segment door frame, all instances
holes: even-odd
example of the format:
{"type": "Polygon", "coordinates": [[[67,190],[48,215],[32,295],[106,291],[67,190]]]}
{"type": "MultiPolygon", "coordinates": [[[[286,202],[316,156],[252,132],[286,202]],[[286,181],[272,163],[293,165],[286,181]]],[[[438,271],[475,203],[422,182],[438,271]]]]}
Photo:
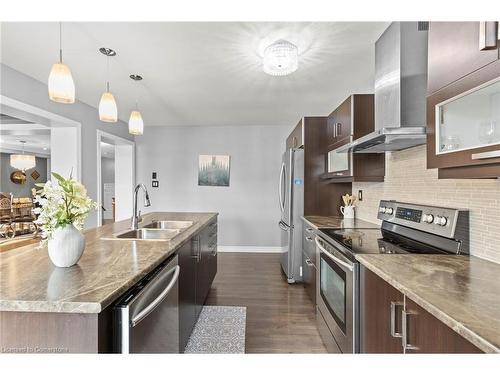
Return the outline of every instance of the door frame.
{"type": "MultiPolygon", "coordinates": [[[[102,160],[101,149],[100,144],[103,139],[113,141],[115,146],[118,145],[126,145],[131,147],[132,155],[132,161],[131,165],[132,173],[131,190],[135,185],[136,176],[135,171],[135,142],[107,132],[97,129],[96,134],[97,156],[97,202],[98,206],[97,215],[97,227],[102,226],[102,222],[103,218],[102,211],[103,198],[101,184],[102,186],[102,160]]],[[[115,158],[115,171],[116,169],[116,156],[115,158]]],[[[130,196],[130,200],[132,200],[132,196],[130,196]]],[[[115,187],[116,190],[116,184],[115,187]]]]}

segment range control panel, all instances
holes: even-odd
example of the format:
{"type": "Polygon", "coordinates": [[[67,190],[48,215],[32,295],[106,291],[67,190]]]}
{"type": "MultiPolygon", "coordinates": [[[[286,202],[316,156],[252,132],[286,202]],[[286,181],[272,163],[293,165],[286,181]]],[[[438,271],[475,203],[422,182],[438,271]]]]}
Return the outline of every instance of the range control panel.
{"type": "Polygon", "coordinates": [[[379,206],[378,215],[378,219],[398,224],[419,230],[449,238],[457,238],[460,231],[469,231],[469,216],[467,210],[414,204],[385,200],[381,200],[379,206]]]}

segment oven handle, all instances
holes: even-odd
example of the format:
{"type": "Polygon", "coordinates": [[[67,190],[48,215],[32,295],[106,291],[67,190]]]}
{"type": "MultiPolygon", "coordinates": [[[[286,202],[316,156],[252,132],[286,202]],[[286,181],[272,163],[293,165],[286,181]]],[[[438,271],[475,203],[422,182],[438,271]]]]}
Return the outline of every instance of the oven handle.
{"type": "Polygon", "coordinates": [[[317,237],[315,237],[315,241],[316,245],[324,254],[328,256],[337,263],[343,266],[352,272],[353,270],[353,266],[342,260],[336,257],[325,249],[320,243],[317,237]]]}
{"type": "Polygon", "coordinates": [[[174,274],[171,280],[165,289],[146,307],[142,310],[130,321],[131,327],[134,327],[140,322],[148,315],[163,301],[170,291],[174,286],[178,279],[180,271],[180,267],[178,264],[175,268],[174,274]]]}

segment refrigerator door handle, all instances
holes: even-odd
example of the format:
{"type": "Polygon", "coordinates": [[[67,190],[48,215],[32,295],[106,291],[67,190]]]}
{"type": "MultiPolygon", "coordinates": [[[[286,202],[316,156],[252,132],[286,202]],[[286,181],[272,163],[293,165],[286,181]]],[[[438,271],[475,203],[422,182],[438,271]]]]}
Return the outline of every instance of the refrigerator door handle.
{"type": "Polygon", "coordinates": [[[289,226],[282,221],[281,220],[278,224],[281,230],[282,229],[284,231],[288,231],[290,230],[290,226],[289,226]]]}
{"type": "Polygon", "coordinates": [[[282,163],[280,172],[279,189],[279,200],[280,208],[281,212],[284,212],[285,207],[284,203],[285,204],[283,195],[283,182],[285,175],[286,172],[285,167],[285,163],[282,163]]]}

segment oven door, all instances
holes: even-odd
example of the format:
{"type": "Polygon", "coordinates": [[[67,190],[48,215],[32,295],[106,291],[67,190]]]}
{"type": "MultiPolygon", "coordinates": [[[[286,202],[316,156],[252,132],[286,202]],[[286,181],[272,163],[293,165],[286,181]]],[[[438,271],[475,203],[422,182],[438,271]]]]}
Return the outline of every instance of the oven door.
{"type": "Polygon", "coordinates": [[[318,249],[319,273],[317,288],[317,302],[318,308],[335,341],[340,349],[344,353],[356,353],[358,344],[357,335],[357,314],[358,310],[357,301],[357,286],[356,279],[358,272],[357,264],[349,260],[339,251],[327,243],[317,236],[316,239],[316,245],[318,249]]]}

